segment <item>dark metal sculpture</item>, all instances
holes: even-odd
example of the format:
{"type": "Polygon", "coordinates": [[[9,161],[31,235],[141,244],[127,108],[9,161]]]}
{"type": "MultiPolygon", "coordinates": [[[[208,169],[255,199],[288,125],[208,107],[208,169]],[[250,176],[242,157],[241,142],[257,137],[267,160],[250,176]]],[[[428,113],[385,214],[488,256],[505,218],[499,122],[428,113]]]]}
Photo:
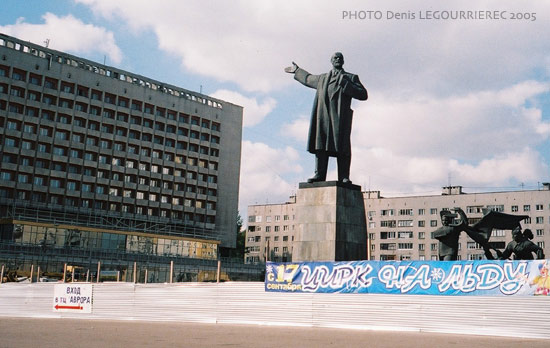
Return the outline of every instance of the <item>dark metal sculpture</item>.
{"type": "Polygon", "coordinates": [[[443,226],[437,229],[434,233],[434,238],[438,239],[439,243],[439,259],[442,261],[450,261],[457,260],[459,239],[461,231],[464,231],[473,239],[480,242],[480,243],[484,248],[488,247],[488,243],[485,242],[483,237],[478,232],[474,230],[468,225],[466,216],[462,209],[458,208],[453,208],[454,213],[448,210],[443,210],[440,212],[441,220],[443,226]],[[459,215],[461,219],[457,219],[459,215]]]}
{"type": "Polygon", "coordinates": [[[489,241],[493,229],[499,229],[510,230],[518,227],[522,220],[529,217],[526,215],[514,215],[493,211],[487,212],[480,221],[469,227],[466,214],[459,208],[454,208],[453,211],[444,210],[440,212],[442,222],[443,226],[434,232],[434,237],[439,240],[439,256],[440,260],[448,261],[457,259],[458,249],[458,243],[460,232],[465,231],[469,237],[482,246],[487,259],[494,259],[491,249],[495,251],[500,258],[501,254],[500,251],[490,247],[489,241]],[[459,214],[460,219],[457,218],[459,214]]]}
{"type": "Polygon", "coordinates": [[[543,249],[528,239],[525,235],[529,236],[529,231],[532,236],[532,231],[526,229],[523,234],[519,225],[512,231],[513,240],[506,246],[505,250],[501,254],[499,251],[499,259],[508,259],[514,253],[514,260],[533,260],[534,258],[533,254],[535,254],[538,259],[545,259],[543,249]]]}
{"type": "Polygon", "coordinates": [[[336,157],[338,168],[338,181],[345,183],[351,183],[349,178],[351,159],[351,144],[350,140],[351,132],[353,111],[350,106],[352,98],[360,100],[366,100],[368,96],[367,91],[360,81],[358,76],[347,72],[343,70],[344,58],[341,52],[335,52],[331,59],[333,69],[328,73],[317,75],[313,75],[300,68],[293,61],[292,66],[285,68],[285,72],[294,74],[295,79],[306,86],[317,90],[312,111],[308,140],[307,150],[316,155],[315,175],[307,181],[311,182],[325,181],[329,157],[336,157]]]}

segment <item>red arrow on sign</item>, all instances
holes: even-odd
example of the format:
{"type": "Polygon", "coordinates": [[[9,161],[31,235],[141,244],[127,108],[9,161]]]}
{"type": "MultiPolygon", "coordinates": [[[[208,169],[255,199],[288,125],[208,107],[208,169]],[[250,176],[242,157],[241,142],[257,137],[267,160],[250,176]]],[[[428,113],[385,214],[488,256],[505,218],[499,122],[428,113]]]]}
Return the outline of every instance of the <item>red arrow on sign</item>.
{"type": "Polygon", "coordinates": [[[58,309],[74,309],[81,310],[84,308],[81,306],[64,306],[56,305],[55,307],[56,311],[58,309]]]}

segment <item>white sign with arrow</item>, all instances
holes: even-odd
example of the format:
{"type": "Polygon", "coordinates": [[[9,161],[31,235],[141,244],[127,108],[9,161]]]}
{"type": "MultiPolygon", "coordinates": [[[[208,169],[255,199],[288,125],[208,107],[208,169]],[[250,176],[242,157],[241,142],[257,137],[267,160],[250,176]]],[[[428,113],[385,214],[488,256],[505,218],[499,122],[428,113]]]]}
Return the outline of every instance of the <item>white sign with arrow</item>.
{"type": "Polygon", "coordinates": [[[67,312],[88,313],[92,313],[93,293],[93,284],[86,284],[68,283],[66,284],[56,284],[54,287],[54,293],[53,308],[54,312],[67,312]]]}

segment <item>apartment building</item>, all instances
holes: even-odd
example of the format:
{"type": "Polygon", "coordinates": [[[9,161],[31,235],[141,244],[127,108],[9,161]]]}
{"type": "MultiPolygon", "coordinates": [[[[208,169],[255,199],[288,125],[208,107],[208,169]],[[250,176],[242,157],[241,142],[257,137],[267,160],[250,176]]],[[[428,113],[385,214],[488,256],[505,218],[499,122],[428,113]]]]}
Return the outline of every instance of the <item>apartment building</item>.
{"type": "MultiPolygon", "coordinates": [[[[534,235],[533,242],[543,248],[547,256],[550,251],[550,184],[544,183],[539,190],[528,190],[501,192],[466,193],[461,186],[444,187],[441,195],[395,197],[382,197],[380,191],[371,191],[363,192],[367,223],[368,253],[370,260],[438,260],[438,241],[433,236],[433,232],[441,226],[440,211],[454,208],[462,208],[467,215],[470,225],[479,221],[486,209],[512,214],[530,216],[522,222],[522,227],[531,229],[534,235]]],[[[291,257],[280,251],[292,252],[292,243],[294,234],[289,234],[285,240],[281,240],[281,229],[286,227],[280,216],[288,216],[287,230],[294,231],[293,221],[295,205],[295,200],[283,204],[249,205],[248,215],[247,246],[245,258],[247,262],[265,262],[266,253],[270,261],[291,261],[291,257]],[[273,230],[277,226],[277,233],[273,230]],[[278,220],[274,221],[276,215],[278,220]]],[[[474,260],[484,258],[484,252],[480,245],[469,238],[465,232],[460,235],[458,258],[462,260],[474,260]]],[[[512,240],[510,231],[500,230],[493,230],[490,243],[494,247],[501,250],[512,240]]]]}
{"type": "MultiPolygon", "coordinates": [[[[510,214],[526,215],[530,217],[522,222],[522,227],[531,229],[534,235],[534,242],[544,249],[547,256],[549,251],[546,243],[550,233],[550,184],[544,184],[540,190],[476,193],[464,193],[462,186],[444,187],[440,196],[382,197],[379,191],[364,192],[367,225],[369,258],[373,260],[438,260],[438,240],[433,237],[433,232],[441,226],[440,211],[457,207],[463,209],[467,216],[470,225],[479,221],[483,215],[483,208],[510,214]]],[[[460,235],[458,259],[473,260],[484,258],[483,248],[468,237],[466,233],[460,235]]],[[[504,249],[507,243],[512,240],[510,231],[494,230],[490,239],[492,246],[499,249],[504,249]]]]}
{"type": "Polygon", "coordinates": [[[245,245],[245,263],[262,263],[266,261],[275,261],[290,262],[292,259],[292,246],[295,236],[295,215],[296,197],[292,196],[286,203],[278,204],[252,205],[248,207],[248,220],[245,245]]]}

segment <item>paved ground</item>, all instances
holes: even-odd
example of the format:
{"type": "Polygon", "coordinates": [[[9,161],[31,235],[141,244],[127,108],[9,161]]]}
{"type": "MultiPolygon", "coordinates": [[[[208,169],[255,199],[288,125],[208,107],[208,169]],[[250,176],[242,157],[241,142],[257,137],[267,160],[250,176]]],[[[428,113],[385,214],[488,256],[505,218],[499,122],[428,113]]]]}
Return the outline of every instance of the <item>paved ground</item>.
{"type": "Polygon", "coordinates": [[[469,347],[513,347],[546,348],[550,346],[550,340],[544,340],[458,335],[423,333],[364,331],[316,328],[282,327],[215,324],[196,324],[167,322],[115,321],[66,319],[0,318],[0,347],[53,347],[57,348],[70,347],[84,348],[123,347],[252,347],[300,347],[304,348],[331,347],[407,348],[412,347],[456,348],[469,347]]]}

